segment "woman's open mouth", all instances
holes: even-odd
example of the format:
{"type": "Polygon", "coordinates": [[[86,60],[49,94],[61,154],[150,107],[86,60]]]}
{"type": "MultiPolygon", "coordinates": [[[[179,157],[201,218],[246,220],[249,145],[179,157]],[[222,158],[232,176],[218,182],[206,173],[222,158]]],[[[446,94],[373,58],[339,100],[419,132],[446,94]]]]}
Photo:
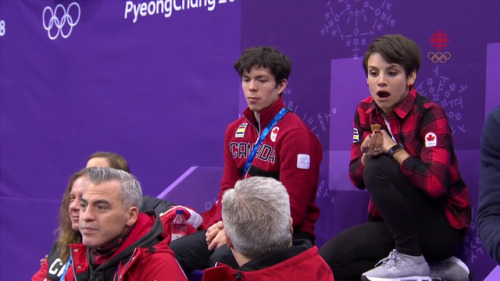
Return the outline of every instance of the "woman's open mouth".
{"type": "Polygon", "coordinates": [[[390,95],[390,93],[386,91],[379,91],[378,93],[377,91],[377,96],[380,98],[384,99],[389,97],[390,95]]]}

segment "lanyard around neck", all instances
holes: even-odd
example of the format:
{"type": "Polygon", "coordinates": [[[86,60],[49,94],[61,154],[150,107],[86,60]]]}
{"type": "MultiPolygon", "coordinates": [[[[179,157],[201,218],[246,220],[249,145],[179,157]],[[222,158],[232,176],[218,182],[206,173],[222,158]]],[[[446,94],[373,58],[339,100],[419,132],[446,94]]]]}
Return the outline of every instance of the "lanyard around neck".
{"type": "Polygon", "coordinates": [[[69,267],[72,262],[72,260],[70,256],[69,258],[64,266],[64,269],[61,276],[60,277],[59,281],[63,281],[65,278],[65,276],[69,267]]]}
{"type": "Polygon", "coordinates": [[[271,121],[265,128],[262,132],[257,142],[254,146],[249,156],[248,157],[243,170],[242,173],[243,177],[245,175],[247,171],[254,159],[259,146],[263,140],[267,136],[270,131],[283,116],[291,110],[289,109],[285,107],[286,108],[283,108],[275,115],[271,121]]]}

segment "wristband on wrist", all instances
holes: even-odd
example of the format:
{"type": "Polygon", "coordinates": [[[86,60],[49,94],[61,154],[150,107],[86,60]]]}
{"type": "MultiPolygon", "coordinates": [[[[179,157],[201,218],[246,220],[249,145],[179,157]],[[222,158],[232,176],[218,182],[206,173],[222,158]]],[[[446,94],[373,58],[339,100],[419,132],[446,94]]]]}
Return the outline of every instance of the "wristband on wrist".
{"type": "Polygon", "coordinates": [[[394,158],[394,154],[399,151],[403,149],[403,146],[399,143],[397,143],[397,144],[390,148],[387,152],[388,156],[392,158],[393,156],[394,158]]]}

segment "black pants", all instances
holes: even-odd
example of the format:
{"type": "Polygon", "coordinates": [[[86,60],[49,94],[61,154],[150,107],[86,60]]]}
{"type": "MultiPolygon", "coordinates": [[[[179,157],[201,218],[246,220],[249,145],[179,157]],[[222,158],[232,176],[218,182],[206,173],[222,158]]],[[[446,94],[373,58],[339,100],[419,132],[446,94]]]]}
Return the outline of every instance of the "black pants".
{"type": "Polygon", "coordinates": [[[181,238],[171,242],[170,247],[175,254],[177,260],[188,277],[193,270],[202,270],[215,265],[218,261],[233,267],[238,267],[237,263],[231,251],[227,245],[224,245],[212,251],[208,250],[205,237],[206,229],[181,238]]]}
{"type": "MultiPolygon", "coordinates": [[[[181,238],[171,242],[170,247],[175,254],[175,256],[181,267],[188,276],[195,270],[201,270],[215,266],[218,262],[223,263],[237,269],[239,267],[230,249],[226,244],[212,251],[208,250],[205,238],[206,230],[203,230],[181,238]]],[[[293,234],[293,240],[300,240],[305,239],[309,241],[314,245],[315,239],[310,235],[300,231],[293,234]]]]}
{"type": "Polygon", "coordinates": [[[411,184],[406,177],[402,174],[398,163],[388,156],[381,156],[371,159],[365,164],[363,177],[371,199],[381,214],[382,221],[373,221],[346,229],[323,245],[320,250],[320,254],[331,267],[336,280],[360,280],[361,274],[371,269],[381,259],[387,256],[391,250],[396,249],[401,253],[411,255],[424,255],[427,261],[433,261],[447,258],[457,253],[465,237],[466,230],[457,230],[451,227],[446,218],[442,199],[434,199],[421,190],[411,184]]]}

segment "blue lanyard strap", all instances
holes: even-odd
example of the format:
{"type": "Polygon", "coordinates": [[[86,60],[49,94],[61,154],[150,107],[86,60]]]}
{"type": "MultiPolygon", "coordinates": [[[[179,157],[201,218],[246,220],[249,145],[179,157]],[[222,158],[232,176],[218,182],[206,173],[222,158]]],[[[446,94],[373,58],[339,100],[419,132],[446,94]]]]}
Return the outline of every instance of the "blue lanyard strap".
{"type": "Polygon", "coordinates": [[[69,258],[65,265],[64,264],[64,269],[62,274],[59,280],[59,281],[63,281],[65,278],[66,273],[72,261],[71,257],[69,257],[69,258]]]}
{"type": "Polygon", "coordinates": [[[244,176],[249,168],[254,159],[259,146],[260,146],[261,142],[263,141],[270,131],[283,116],[291,110],[287,108],[282,108],[274,117],[271,121],[262,132],[257,142],[254,146],[250,154],[247,159],[247,161],[242,172],[243,177],[244,176]]]}

